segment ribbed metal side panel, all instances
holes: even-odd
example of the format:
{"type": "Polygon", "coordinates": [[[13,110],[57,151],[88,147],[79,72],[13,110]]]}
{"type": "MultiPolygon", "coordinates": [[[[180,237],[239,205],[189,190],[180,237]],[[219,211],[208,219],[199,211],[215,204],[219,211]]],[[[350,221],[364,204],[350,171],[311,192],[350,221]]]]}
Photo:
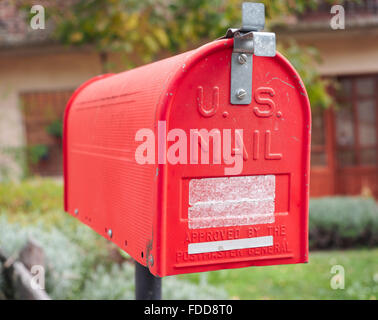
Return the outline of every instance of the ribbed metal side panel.
{"type": "Polygon", "coordinates": [[[170,78],[180,66],[188,53],[112,76],[95,82],[86,87],[80,92],[70,108],[67,121],[67,172],[68,212],[73,213],[78,210],[77,218],[108,238],[108,230],[112,229],[112,240],[142,263],[146,260],[146,247],[152,239],[153,225],[153,216],[156,212],[155,195],[157,182],[155,165],[140,165],[135,162],[135,151],[140,142],[135,142],[135,133],[142,128],[149,128],[155,131],[155,117],[159,99],[164,95],[170,78]]]}

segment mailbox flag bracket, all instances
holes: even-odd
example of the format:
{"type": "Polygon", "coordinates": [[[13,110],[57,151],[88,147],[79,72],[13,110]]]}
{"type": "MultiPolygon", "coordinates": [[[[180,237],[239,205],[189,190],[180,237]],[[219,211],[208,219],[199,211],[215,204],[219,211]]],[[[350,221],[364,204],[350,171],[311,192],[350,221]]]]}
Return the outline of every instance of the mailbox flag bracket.
{"type": "Polygon", "coordinates": [[[234,44],[231,59],[231,74],[230,97],[230,103],[237,105],[249,105],[252,100],[252,83],[253,61],[253,55],[267,57],[274,57],[276,54],[276,44],[275,33],[267,32],[259,32],[264,28],[265,22],[265,6],[261,3],[246,3],[242,4],[242,27],[239,29],[229,29],[223,38],[234,38],[234,44]]]}

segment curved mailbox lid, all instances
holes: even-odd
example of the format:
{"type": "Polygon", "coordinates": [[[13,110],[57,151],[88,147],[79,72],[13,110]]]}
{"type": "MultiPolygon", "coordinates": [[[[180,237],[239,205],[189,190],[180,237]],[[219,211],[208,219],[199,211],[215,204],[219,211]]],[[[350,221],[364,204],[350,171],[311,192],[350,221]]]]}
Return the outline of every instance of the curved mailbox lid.
{"type": "MultiPolygon", "coordinates": [[[[161,197],[159,209],[161,213],[156,216],[156,227],[159,251],[153,252],[161,263],[151,267],[157,274],[164,275],[257,265],[306,262],[308,258],[308,242],[307,235],[311,114],[307,94],[299,75],[286,59],[278,53],[275,57],[253,57],[252,103],[248,105],[230,105],[230,62],[232,51],[233,39],[223,39],[211,43],[193,51],[172,80],[157,118],[162,121],[166,120],[168,133],[176,128],[185,131],[188,149],[187,164],[173,164],[159,165],[159,193],[161,197]],[[251,187],[249,198],[222,199],[215,196],[197,204],[189,202],[193,192],[211,194],[211,190],[223,184],[227,193],[234,184],[234,192],[239,194],[246,180],[251,179],[262,188],[266,188],[265,181],[270,180],[269,196],[259,202],[255,197],[256,190],[251,187]],[[208,134],[214,129],[220,132],[220,150],[221,163],[215,162],[212,140],[207,141],[206,131],[199,139],[198,152],[204,151],[209,157],[209,165],[202,164],[200,155],[197,164],[190,162],[191,147],[196,148],[190,142],[192,129],[206,129],[208,134]],[[222,155],[225,132],[231,129],[231,145],[235,143],[235,134],[243,130],[242,171],[232,170],[235,166],[225,164],[222,155]],[[224,177],[235,177],[240,182],[226,182],[224,177]],[[256,238],[255,242],[262,241],[263,245],[253,248],[256,244],[249,238],[256,238]],[[263,218],[255,217],[262,212],[263,218]],[[225,243],[216,241],[230,241],[225,243]]],[[[177,136],[175,141],[168,142],[167,148],[177,143],[177,136]]]]}

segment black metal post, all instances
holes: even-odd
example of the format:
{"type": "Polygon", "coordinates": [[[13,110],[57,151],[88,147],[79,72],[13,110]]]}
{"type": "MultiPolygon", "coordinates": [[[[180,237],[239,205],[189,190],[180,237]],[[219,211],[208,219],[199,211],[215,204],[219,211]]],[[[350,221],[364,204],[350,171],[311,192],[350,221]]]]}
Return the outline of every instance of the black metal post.
{"type": "Polygon", "coordinates": [[[145,267],[137,262],[135,262],[135,300],[161,300],[162,285],[161,287],[162,279],[157,277],[156,277],[150,273],[149,269],[145,267]]]}

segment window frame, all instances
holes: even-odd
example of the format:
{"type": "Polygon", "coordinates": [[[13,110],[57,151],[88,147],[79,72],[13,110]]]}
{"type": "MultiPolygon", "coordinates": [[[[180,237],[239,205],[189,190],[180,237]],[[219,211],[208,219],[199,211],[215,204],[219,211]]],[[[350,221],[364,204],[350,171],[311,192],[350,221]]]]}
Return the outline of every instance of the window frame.
{"type": "MultiPolygon", "coordinates": [[[[329,120],[327,116],[327,110],[324,109],[317,112],[321,112],[321,116],[323,124],[323,129],[322,127],[324,138],[324,143],[322,144],[317,144],[311,143],[311,156],[313,152],[319,153],[323,153],[325,157],[325,164],[313,164],[313,162],[311,162],[311,169],[321,169],[328,168],[329,166],[330,160],[330,156],[328,152],[328,148],[329,138],[327,137],[327,133],[329,132],[328,128],[328,124],[329,120]]],[[[314,114],[312,117],[314,118],[314,114]]],[[[312,134],[313,136],[313,131],[312,134]]]]}
{"type": "MultiPolygon", "coordinates": [[[[335,142],[336,160],[338,167],[345,169],[348,168],[369,168],[376,167],[378,164],[361,164],[361,150],[370,150],[375,148],[377,161],[378,161],[378,132],[377,128],[378,124],[378,74],[362,74],[360,75],[339,76],[337,80],[347,79],[351,81],[351,95],[345,98],[339,99],[339,102],[346,101],[350,102],[352,110],[354,144],[351,146],[340,146],[337,140],[337,136],[335,136],[335,142]],[[360,124],[357,106],[359,101],[368,100],[371,99],[375,101],[375,117],[376,131],[375,129],[376,138],[375,145],[361,146],[360,139],[360,124]],[[375,84],[375,92],[370,95],[359,95],[357,91],[357,80],[363,78],[374,78],[375,84]],[[341,165],[338,156],[339,151],[353,151],[354,165],[341,165]]],[[[335,128],[337,128],[337,123],[336,119],[337,115],[337,110],[335,113],[335,128]]]]}

